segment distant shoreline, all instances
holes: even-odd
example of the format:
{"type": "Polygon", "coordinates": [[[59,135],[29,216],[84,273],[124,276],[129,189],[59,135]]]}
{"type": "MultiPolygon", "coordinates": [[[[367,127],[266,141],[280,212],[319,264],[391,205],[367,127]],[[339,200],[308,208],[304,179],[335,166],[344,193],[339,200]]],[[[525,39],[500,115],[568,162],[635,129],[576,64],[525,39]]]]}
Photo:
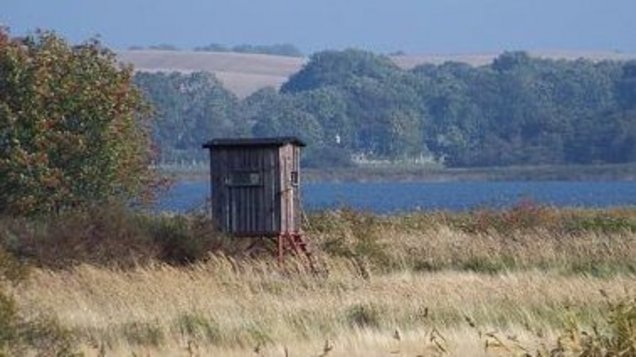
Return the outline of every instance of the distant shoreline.
{"type": "MultiPolygon", "coordinates": [[[[636,162],[627,164],[577,165],[552,165],[497,167],[459,168],[406,167],[402,166],[364,167],[321,169],[305,168],[302,173],[303,180],[309,182],[450,182],[473,181],[636,181],[636,162]]],[[[187,167],[167,167],[159,168],[160,174],[168,177],[175,181],[203,181],[208,179],[209,173],[207,164],[187,167]]]]}

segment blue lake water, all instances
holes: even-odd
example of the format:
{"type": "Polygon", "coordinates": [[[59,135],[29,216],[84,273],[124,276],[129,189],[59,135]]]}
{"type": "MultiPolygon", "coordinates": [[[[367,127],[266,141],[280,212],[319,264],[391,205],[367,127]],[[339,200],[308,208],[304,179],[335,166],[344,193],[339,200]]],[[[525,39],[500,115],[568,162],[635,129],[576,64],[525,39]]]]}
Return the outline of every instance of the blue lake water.
{"type": "MultiPolygon", "coordinates": [[[[636,206],[636,182],[583,182],[540,181],[536,182],[458,182],[418,183],[304,183],[302,189],[303,208],[307,211],[346,206],[357,209],[383,213],[418,210],[442,210],[459,211],[482,207],[503,208],[513,205],[523,199],[530,199],[539,203],[561,207],[595,207],[636,206]]],[[[209,184],[205,182],[179,182],[156,204],[159,210],[185,212],[202,206],[210,194],[209,184]]]]}

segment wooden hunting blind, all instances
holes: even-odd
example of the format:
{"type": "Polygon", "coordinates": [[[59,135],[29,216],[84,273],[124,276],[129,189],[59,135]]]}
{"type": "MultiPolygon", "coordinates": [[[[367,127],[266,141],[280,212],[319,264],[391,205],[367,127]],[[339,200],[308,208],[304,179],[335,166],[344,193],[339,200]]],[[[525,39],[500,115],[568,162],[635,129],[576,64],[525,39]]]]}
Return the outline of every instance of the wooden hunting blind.
{"type": "Polygon", "coordinates": [[[279,260],[287,250],[308,254],[301,229],[300,176],[300,149],[306,145],[296,137],[277,137],[271,138],[237,139],[213,139],[202,146],[210,151],[212,217],[220,231],[235,237],[268,238],[277,238],[279,260]]]}

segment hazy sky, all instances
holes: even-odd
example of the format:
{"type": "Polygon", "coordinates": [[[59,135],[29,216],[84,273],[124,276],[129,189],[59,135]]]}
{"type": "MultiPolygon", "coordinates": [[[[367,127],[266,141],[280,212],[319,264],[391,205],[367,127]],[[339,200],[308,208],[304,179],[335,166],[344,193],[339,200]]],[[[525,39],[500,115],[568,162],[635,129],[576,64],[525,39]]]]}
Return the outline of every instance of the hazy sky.
{"type": "Polygon", "coordinates": [[[254,44],[293,43],[306,53],[328,48],[356,47],[383,52],[402,50],[412,53],[463,53],[523,49],[614,50],[636,53],[636,0],[250,0],[0,0],[0,23],[10,27],[13,34],[22,34],[36,28],[53,29],[75,42],[99,34],[104,42],[115,48],[125,48],[132,45],[172,44],[182,48],[190,48],[215,42],[230,45],[245,43],[254,44]]]}

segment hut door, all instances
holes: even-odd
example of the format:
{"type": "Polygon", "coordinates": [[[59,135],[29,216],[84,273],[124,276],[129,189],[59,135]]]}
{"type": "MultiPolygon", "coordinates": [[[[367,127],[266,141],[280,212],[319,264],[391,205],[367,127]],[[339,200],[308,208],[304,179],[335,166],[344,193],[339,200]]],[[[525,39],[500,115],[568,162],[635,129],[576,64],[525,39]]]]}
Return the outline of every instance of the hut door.
{"type": "Polygon", "coordinates": [[[223,218],[225,222],[225,226],[228,227],[230,232],[240,234],[251,234],[258,231],[258,218],[257,214],[258,200],[258,194],[263,183],[262,172],[255,170],[238,170],[227,173],[224,184],[225,192],[225,199],[224,206],[226,207],[223,218]]]}

